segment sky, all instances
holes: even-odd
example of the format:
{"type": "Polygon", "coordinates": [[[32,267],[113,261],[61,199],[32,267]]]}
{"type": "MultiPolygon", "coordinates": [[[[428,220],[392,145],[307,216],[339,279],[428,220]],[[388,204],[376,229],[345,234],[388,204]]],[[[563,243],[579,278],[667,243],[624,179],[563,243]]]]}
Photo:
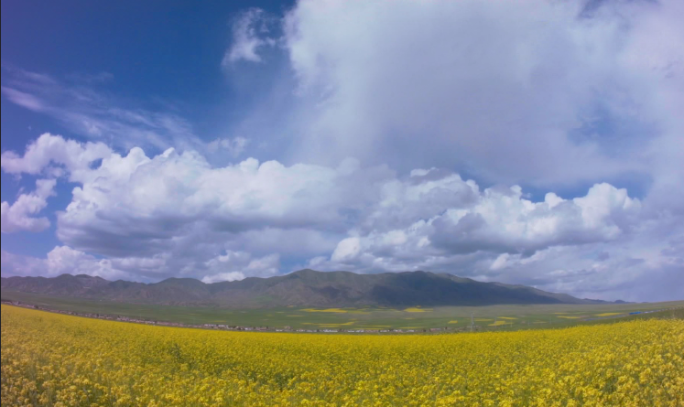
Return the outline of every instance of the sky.
{"type": "Polygon", "coordinates": [[[404,0],[260,2],[112,2],[9,0],[1,4],[1,126],[2,276],[55,276],[66,273],[148,282],[187,276],[209,283],[278,275],[304,268],[372,273],[420,270],[449,273],[478,280],[528,285],[546,290],[605,300],[660,301],[684,299],[684,51],[684,2],[677,0],[460,0],[404,0]]]}

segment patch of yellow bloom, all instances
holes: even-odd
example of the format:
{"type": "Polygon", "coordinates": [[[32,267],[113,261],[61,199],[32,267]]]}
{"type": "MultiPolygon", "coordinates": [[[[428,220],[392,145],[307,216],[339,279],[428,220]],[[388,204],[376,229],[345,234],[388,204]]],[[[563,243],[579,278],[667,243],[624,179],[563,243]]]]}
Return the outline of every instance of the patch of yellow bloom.
{"type": "Polygon", "coordinates": [[[345,323],[340,323],[334,324],[336,323],[319,324],[320,327],[329,328],[335,328],[339,327],[350,326],[354,324],[356,322],[354,321],[350,321],[345,323]]]}
{"type": "Polygon", "coordinates": [[[408,308],[403,311],[411,313],[418,313],[431,312],[434,310],[430,309],[426,309],[415,307],[411,307],[413,308],[408,308]]]}
{"type": "Polygon", "coordinates": [[[621,315],[624,313],[615,312],[609,313],[611,312],[607,313],[596,314],[596,316],[601,317],[605,317],[612,316],[621,315]]]}
{"type": "Polygon", "coordinates": [[[346,313],[349,311],[347,310],[338,308],[322,309],[316,309],[311,308],[307,309],[303,309],[302,311],[314,313],[346,313]]]}
{"type": "Polygon", "coordinates": [[[442,335],[369,336],[225,332],[149,326],[80,318],[2,306],[1,406],[276,406],[661,406],[678,407],[684,405],[684,320],[644,320],[553,330],[442,335]]]}

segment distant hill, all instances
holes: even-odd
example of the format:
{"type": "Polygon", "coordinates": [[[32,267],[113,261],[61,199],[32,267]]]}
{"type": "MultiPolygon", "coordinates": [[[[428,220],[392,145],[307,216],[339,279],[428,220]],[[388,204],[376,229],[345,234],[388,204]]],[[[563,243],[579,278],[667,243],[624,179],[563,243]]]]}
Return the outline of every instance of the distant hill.
{"type": "Polygon", "coordinates": [[[62,275],[54,278],[34,277],[18,277],[2,278],[1,287],[3,291],[12,291],[71,298],[100,299],[121,302],[165,305],[210,306],[225,308],[276,308],[292,306],[297,307],[358,307],[373,306],[396,307],[421,306],[473,306],[503,304],[581,304],[600,303],[594,300],[580,299],[564,294],[551,293],[525,286],[481,282],[448,274],[439,274],[421,271],[397,273],[369,274],[357,274],[349,272],[320,272],[312,270],[302,270],[287,275],[268,278],[249,278],[239,281],[209,284],[193,279],[172,278],[153,284],[138,283],[119,280],[111,282],[101,278],[84,275],[62,275]]]}

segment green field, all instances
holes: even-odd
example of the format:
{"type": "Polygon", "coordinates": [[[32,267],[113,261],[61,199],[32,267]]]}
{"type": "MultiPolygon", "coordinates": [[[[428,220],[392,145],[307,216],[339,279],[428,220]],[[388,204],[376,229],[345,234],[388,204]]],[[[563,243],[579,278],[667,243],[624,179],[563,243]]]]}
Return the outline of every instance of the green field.
{"type": "Polygon", "coordinates": [[[683,312],[684,301],[661,303],[573,305],[566,304],[550,305],[506,305],[467,307],[448,307],[393,309],[384,308],[336,309],[309,309],[291,308],[239,310],[210,308],[162,306],[73,299],[2,291],[2,301],[17,301],[49,309],[86,313],[95,313],[156,321],[176,322],[195,325],[204,324],[217,324],[248,327],[263,326],[274,328],[291,327],[295,329],[392,329],[417,330],[446,327],[450,330],[470,330],[471,318],[477,330],[511,330],[564,327],[573,325],[601,323],[629,319],[649,317],[655,314],[629,316],[629,312],[644,312],[674,308],[678,308],[677,315],[683,312]]]}

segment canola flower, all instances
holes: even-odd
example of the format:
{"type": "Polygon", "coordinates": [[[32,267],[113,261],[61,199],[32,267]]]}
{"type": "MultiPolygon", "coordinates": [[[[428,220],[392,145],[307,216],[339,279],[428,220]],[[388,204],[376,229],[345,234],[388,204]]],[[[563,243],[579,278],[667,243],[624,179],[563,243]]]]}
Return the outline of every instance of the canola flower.
{"type": "Polygon", "coordinates": [[[306,309],[301,310],[307,312],[324,313],[347,313],[350,311],[348,310],[338,308],[322,309],[317,309],[309,308],[307,309],[306,309]]]}
{"type": "Polygon", "coordinates": [[[404,312],[415,313],[419,313],[430,312],[434,311],[431,309],[427,309],[415,307],[411,307],[404,310],[404,312]]]}
{"type": "Polygon", "coordinates": [[[684,320],[650,320],[552,330],[444,335],[367,336],[220,332],[129,324],[81,318],[2,306],[1,406],[353,406],[663,406],[678,407],[684,405],[684,320]]]}

